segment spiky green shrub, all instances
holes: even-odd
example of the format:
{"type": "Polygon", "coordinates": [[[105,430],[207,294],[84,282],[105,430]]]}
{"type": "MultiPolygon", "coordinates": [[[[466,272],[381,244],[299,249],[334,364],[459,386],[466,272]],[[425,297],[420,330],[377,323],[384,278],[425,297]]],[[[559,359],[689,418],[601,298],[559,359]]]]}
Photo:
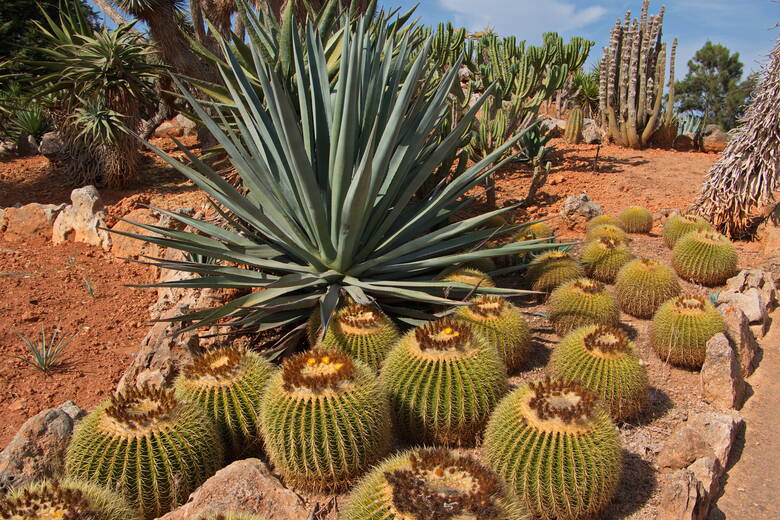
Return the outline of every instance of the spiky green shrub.
{"type": "Polygon", "coordinates": [[[474,268],[462,267],[447,272],[441,277],[442,281],[456,282],[472,286],[496,287],[490,276],[479,270],[474,268]]]}
{"type": "Polygon", "coordinates": [[[224,448],[217,427],[196,405],[182,402],[175,398],[173,391],[145,387],[131,389],[123,393],[114,395],[82,420],[75,431],[66,455],[66,471],[69,476],[89,481],[104,487],[121,491],[145,519],[155,518],[184,503],[190,493],[223,466],[224,448]]]}
{"type": "Polygon", "coordinates": [[[139,518],[137,513],[120,494],[89,482],[66,478],[59,481],[41,481],[17,488],[4,497],[0,497],[0,520],[46,520],[50,519],[71,520],[135,520],[139,518]]]}
{"type": "Polygon", "coordinates": [[[620,269],[634,257],[629,247],[624,241],[608,237],[602,237],[586,244],[581,253],[581,260],[585,265],[585,270],[588,276],[601,282],[610,284],[613,283],[620,269]]]}
{"type": "Polygon", "coordinates": [[[675,243],[672,254],[672,264],[679,275],[684,279],[707,286],[714,286],[723,284],[737,272],[738,255],[736,249],[729,239],[714,231],[704,230],[689,233],[683,236],[675,243]]]}
{"type": "Polygon", "coordinates": [[[628,240],[628,236],[622,228],[611,224],[602,224],[591,228],[587,231],[586,238],[590,241],[596,240],[600,238],[605,237],[626,242],[628,240]]]}
{"type": "Polygon", "coordinates": [[[671,298],[680,294],[681,287],[674,271],[666,265],[658,261],[641,257],[628,263],[618,273],[615,283],[615,290],[618,301],[623,311],[638,318],[650,318],[662,303],[671,298]]]}
{"type": "Polygon", "coordinates": [[[696,369],[701,368],[705,358],[707,341],[715,335],[726,331],[725,323],[720,313],[707,301],[702,298],[688,295],[681,295],[664,303],[654,315],[651,328],[651,345],[660,358],[673,364],[696,369]]]}
{"type": "Polygon", "coordinates": [[[382,367],[381,376],[384,384],[389,391],[399,429],[410,442],[450,445],[472,445],[482,430],[493,408],[507,390],[506,367],[500,359],[497,350],[483,337],[474,333],[468,324],[445,318],[414,329],[405,334],[391,352],[382,367]]]}
{"type": "Polygon", "coordinates": [[[552,292],[548,301],[548,316],[556,333],[562,336],[575,329],[587,325],[595,324],[610,325],[618,325],[620,318],[620,308],[614,297],[601,282],[585,278],[581,278],[561,285],[552,292]]]}
{"type": "Polygon", "coordinates": [[[641,206],[632,206],[623,210],[619,217],[623,225],[623,229],[629,233],[640,233],[647,234],[652,230],[653,224],[653,215],[645,208],[641,206]]]}
{"type": "Polygon", "coordinates": [[[701,217],[697,215],[676,215],[667,219],[664,224],[662,233],[666,244],[670,248],[674,247],[675,243],[683,236],[693,231],[699,231],[712,229],[711,224],[701,217]]]}
{"type": "Polygon", "coordinates": [[[387,395],[371,369],[338,350],[313,349],[293,356],[285,361],[281,371],[273,376],[266,388],[261,407],[261,425],[266,451],[276,470],[292,485],[314,491],[335,491],[343,488],[388,453],[391,439],[390,416],[387,395]]]}
{"type": "Polygon", "coordinates": [[[540,255],[533,260],[528,266],[526,277],[532,289],[536,291],[545,292],[549,292],[558,286],[568,281],[583,277],[585,275],[583,266],[568,253],[561,251],[551,251],[540,255]]]}
{"type": "Polygon", "coordinates": [[[505,364],[509,372],[514,371],[524,362],[530,352],[532,335],[529,327],[519,308],[513,305],[504,298],[480,295],[470,300],[471,305],[459,307],[454,316],[456,320],[468,323],[472,330],[484,338],[497,349],[499,356],[505,364]]]}
{"type": "Polygon", "coordinates": [[[508,395],[497,407],[487,427],[482,447],[483,460],[495,471],[511,492],[515,493],[533,514],[544,519],[571,520],[596,517],[611,502],[621,474],[622,456],[618,432],[607,411],[598,401],[594,393],[577,383],[547,380],[523,386],[508,395]]]}
{"type": "Polygon", "coordinates": [[[260,444],[259,415],[260,402],[263,388],[273,374],[273,365],[262,356],[237,346],[229,346],[206,351],[196,357],[191,365],[183,369],[175,384],[176,394],[179,399],[197,404],[217,425],[223,438],[229,456],[238,457],[243,454],[256,451],[260,444]]]}
{"type": "Polygon", "coordinates": [[[589,231],[599,226],[604,225],[611,225],[623,229],[623,222],[618,218],[613,216],[607,215],[600,215],[590,219],[586,224],[586,231],[590,232],[589,231]]]}
{"type": "Polygon", "coordinates": [[[505,494],[501,483],[493,473],[471,457],[458,455],[442,448],[430,449],[423,448],[407,451],[390,458],[378,466],[359,482],[347,499],[347,506],[341,516],[342,520],[444,520],[467,519],[490,520],[524,520],[528,518],[527,513],[517,500],[505,494]]]}
{"type": "Polygon", "coordinates": [[[614,419],[626,419],[634,416],[641,411],[647,402],[648,388],[648,380],[646,371],[637,354],[635,347],[624,330],[612,326],[590,325],[576,330],[567,335],[553,351],[547,370],[554,379],[578,381],[598,395],[614,419]]]}

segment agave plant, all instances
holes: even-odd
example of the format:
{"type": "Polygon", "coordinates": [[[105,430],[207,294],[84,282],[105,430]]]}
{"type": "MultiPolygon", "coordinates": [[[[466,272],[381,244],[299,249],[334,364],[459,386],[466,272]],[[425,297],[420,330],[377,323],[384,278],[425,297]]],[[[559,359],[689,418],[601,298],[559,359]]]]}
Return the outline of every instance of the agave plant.
{"type": "MultiPolygon", "coordinates": [[[[180,144],[179,149],[189,157],[191,165],[183,164],[147,142],[151,149],[205,191],[227,224],[223,227],[167,211],[160,211],[193,228],[197,233],[137,223],[154,236],[121,233],[184,252],[218,259],[217,263],[154,260],[159,267],[199,273],[198,279],[161,283],[154,286],[238,288],[251,291],[217,308],[200,311],[175,319],[193,321],[190,328],[216,323],[260,331],[305,321],[319,304],[324,331],[342,296],[363,304],[378,303],[385,312],[415,323],[415,318],[431,318],[424,310],[432,306],[467,305],[463,300],[471,293],[518,294],[513,290],[470,285],[437,279],[444,269],[480,259],[550,247],[539,239],[483,250],[479,247],[497,232],[488,222],[508,208],[449,223],[470,200],[463,195],[503,163],[488,167],[521,137],[516,135],[447,184],[442,183],[422,199],[414,194],[455,145],[482,105],[477,102],[450,135],[442,139],[433,132],[446,109],[446,98],[457,78],[458,62],[436,86],[425,72],[430,41],[413,56],[406,35],[399,46],[384,31],[372,38],[365,32],[365,17],[354,31],[345,31],[338,80],[330,86],[323,43],[310,24],[304,39],[294,34],[294,62],[297,96],[287,93],[277,72],[250,43],[267,106],[260,101],[233,53],[222,43],[232,69],[223,75],[235,105],[211,107],[222,120],[229,115],[235,125],[219,125],[177,79],[177,84],[197,114],[225,150],[243,183],[243,194],[180,144]],[[435,87],[435,96],[422,95],[435,87]]],[[[502,231],[513,232],[520,226],[506,226],[502,231]]]]}

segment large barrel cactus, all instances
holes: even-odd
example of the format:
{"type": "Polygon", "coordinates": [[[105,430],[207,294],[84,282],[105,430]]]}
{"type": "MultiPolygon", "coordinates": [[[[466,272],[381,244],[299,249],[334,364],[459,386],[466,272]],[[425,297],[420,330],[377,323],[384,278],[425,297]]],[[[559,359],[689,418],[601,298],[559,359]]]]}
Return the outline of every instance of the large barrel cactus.
{"type": "Polygon", "coordinates": [[[581,255],[581,259],[585,266],[585,270],[589,277],[604,283],[613,283],[619,271],[623,266],[634,258],[628,245],[623,241],[618,239],[607,237],[603,237],[588,243],[583,249],[581,255]]]}
{"type": "Polygon", "coordinates": [[[569,254],[563,251],[551,251],[537,256],[528,266],[526,277],[529,282],[532,289],[536,291],[545,292],[549,293],[558,286],[564,283],[584,276],[584,269],[581,263],[576,260],[569,254]]]}
{"type": "Polygon", "coordinates": [[[736,274],[738,258],[737,250],[728,238],[714,231],[704,230],[689,233],[682,237],[675,243],[672,254],[672,264],[679,275],[684,279],[707,286],[713,286],[720,285],[736,274]]]}
{"type": "Polygon", "coordinates": [[[474,298],[469,302],[473,305],[459,307],[455,315],[456,320],[468,323],[473,331],[485,338],[491,344],[496,347],[500,357],[510,372],[518,368],[525,360],[531,348],[531,331],[520,309],[510,303],[502,297],[481,295],[474,298]]]}
{"type": "Polygon", "coordinates": [[[712,230],[711,224],[701,217],[696,215],[676,215],[667,219],[663,227],[663,236],[666,243],[669,248],[673,248],[676,242],[685,235],[693,231],[712,230]]]}
{"type": "Polygon", "coordinates": [[[726,332],[725,323],[720,313],[708,302],[702,298],[688,295],[683,295],[665,302],[658,310],[653,318],[651,330],[651,345],[660,358],[673,364],[696,369],[701,368],[706,356],[706,345],[708,340],[718,333],[726,332]]]}
{"type": "Polygon", "coordinates": [[[548,316],[556,333],[561,337],[574,329],[591,324],[618,325],[620,318],[620,308],[614,297],[601,282],[585,278],[581,278],[560,286],[552,292],[548,301],[549,310],[548,316]]]}
{"type": "Polygon", "coordinates": [[[237,346],[228,346],[207,351],[195,357],[193,363],[184,369],[175,382],[176,394],[179,399],[197,404],[215,423],[221,433],[230,457],[237,458],[246,453],[256,452],[260,445],[259,410],[263,388],[273,374],[273,366],[262,356],[237,346]]]}
{"type": "Polygon", "coordinates": [[[156,518],[185,502],[190,493],[223,466],[224,448],[217,427],[198,406],[177,400],[172,391],[145,387],[135,388],[113,396],[84,418],[77,427],[67,451],[66,468],[68,475],[122,492],[146,519],[156,518]]]}
{"type": "Polygon", "coordinates": [[[390,394],[397,421],[402,434],[412,443],[432,443],[448,445],[472,445],[483,429],[493,408],[507,390],[506,368],[495,348],[466,323],[449,319],[441,319],[409,331],[392,350],[382,367],[381,377],[390,394]]]}
{"type": "Polygon", "coordinates": [[[578,383],[547,380],[522,386],[503,399],[496,409],[487,427],[482,448],[483,458],[515,495],[519,497],[533,514],[544,519],[571,520],[596,517],[610,502],[614,494],[621,474],[622,456],[618,432],[607,411],[599,402],[595,394],[578,383]]]}
{"type": "Polygon", "coordinates": [[[387,397],[372,370],[362,363],[353,360],[340,350],[315,349],[293,356],[285,361],[281,370],[273,376],[266,388],[261,407],[261,426],[267,454],[277,471],[292,485],[314,491],[333,491],[342,489],[388,453],[391,435],[387,397]]]}
{"type": "Polygon", "coordinates": [[[619,217],[623,225],[623,229],[629,233],[638,233],[647,234],[652,230],[653,224],[653,215],[645,208],[641,206],[632,206],[623,210],[619,217]]]}
{"type": "Polygon", "coordinates": [[[578,381],[598,395],[614,419],[627,419],[639,413],[647,402],[648,384],[646,369],[637,355],[635,347],[623,329],[600,325],[592,325],[577,329],[563,339],[553,352],[548,367],[550,375],[556,379],[578,381]]]}
{"type": "Polygon", "coordinates": [[[439,448],[410,450],[395,456],[382,463],[359,482],[348,498],[347,506],[340,519],[347,520],[524,520],[530,517],[515,498],[510,498],[503,490],[503,486],[493,473],[471,457],[459,456],[447,450],[439,448]]]}
{"type": "Polygon", "coordinates": [[[644,258],[631,261],[620,270],[616,278],[615,287],[617,298],[624,312],[639,318],[650,318],[662,303],[671,298],[680,294],[681,288],[677,277],[672,269],[658,261],[644,258]]]}

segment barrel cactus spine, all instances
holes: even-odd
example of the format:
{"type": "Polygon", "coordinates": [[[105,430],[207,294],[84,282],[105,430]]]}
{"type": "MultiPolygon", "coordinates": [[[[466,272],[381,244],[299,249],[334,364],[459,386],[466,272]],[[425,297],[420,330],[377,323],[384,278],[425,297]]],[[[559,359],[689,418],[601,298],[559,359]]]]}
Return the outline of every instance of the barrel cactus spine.
{"type": "Polygon", "coordinates": [[[224,450],[221,437],[215,424],[196,405],[177,401],[172,390],[142,387],[129,389],[113,396],[83,419],[76,428],[66,456],[66,471],[69,476],[120,491],[145,519],[156,518],[185,502],[190,493],[223,466],[224,450]]]}
{"type": "Polygon", "coordinates": [[[591,324],[618,325],[620,318],[620,308],[614,297],[601,282],[585,278],[581,278],[561,285],[552,292],[548,301],[549,312],[548,316],[556,333],[561,337],[574,329],[591,324]]]}
{"type": "Polygon", "coordinates": [[[473,445],[483,429],[494,406],[507,391],[506,368],[496,349],[466,323],[445,317],[414,329],[405,334],[389,354],[382,367],[381,378],[389,392],[400,432],[408,440],[415,443],[432,443],[444,445],[465,446],[473,445]]]}
{"type": "Polygon", "coordinates": [[[562,251],[551,251],[542,254],[533,259],[528,266],[526,273],[526,277],[530,284],[532,290],[548,293],[560,285],[564,283],[584,276],[584,269],[583,265],[572,257],[569,253],[562,251]]]}
{"type": "Polygon", "coordinates": [[[529,518],[526,511],[515,498],[511,498],[504,492],[502,484],[490,470],[471,457],[461,456],[442,448],[422,448],[404,452],[385,461],[361,480],[349,496],[341,520],[421,520],[426,519],[449,520],[462,519],[497,520],[524,520],[529,518]]]}
{"type": "Polygon", "coordinates": [[[483,460],[533,514],[546,520],[571,520],[596,517],[609,503],[614,495],[621,474],[622,456],[618,432],[607,411],[598,401],[597,396],[579,383],[566,381],[552,381],[548,379],[520,387],[503,399],[494,412],[486,430],[482,447],[483,460]]]}
{"type": "Polygon", "coordinates": [[[641,206],[632,206],[623,210],[619,217],[623,225],[623,229],[628,233],[647,234],[652,230],[653,224],[653,215],[645,208],[641,206]]]}
{"type": "Polygon", "coordinates": [[[576,330],[567,335],[554,350],[548,366],[548,371],[553,379],[578,381],[598,395],[614,419],[625,420],[638,414],[646,405],[648,392],[648,379],[645,367],[637,355],[635,347],[624,330],[612,326],[590,325],[576,330]]]}
{"type": "Polygon", "coordinates": [[[390,414],[387,397],[372,370],[339,350],[317,348],[288,358],[266,387],[261,406],[261,425],[266,453],[276,469],[290,485],[312,491],[336,491],[342,489],[388,453],[391,439],[390,414]]]}
{"type": "Polygon", "coordinates": [[[509,372],[514,371],[524,362],[530,352],[532,335],[527,322],[519,309],[502,297],[481,295],[470,300],[471,305],[459,307],[455,314],[455,319],[468,323],[474,332],[480,335],[496,348],[500,357],[505,364],[509,372]]]}
{"type": "Polygon", "coordinates": [[[703,298],[690,295],[681,295],[664,303],[654,315],[651,330],[651,345],[661,360],[680,366],[695,369],[701,368],[704,362],[706,354],[706,345],[709,339],[716,334],[726,332],[726,326],[723,317],[710,303],[703,298]]]}
{"type": "Polygon", "coordinates": [[[676,275],[672,269],[658,261],[641,257],[628,263],[618,273],[615,283],[615,290],[617,298],[623,311],[637,318],[650,318],[662,303],[681,293],[681,287],[676,275]]]}
{"type": "Polygon", "coordinates": [[[581,260],[585,265],[585,270],[588,276],[604,283],[613,283],[619,271],[625,264],[634,259],[634,257],[628,245],[623,241],[618,239],[607,237],[602,237],[598,239],[590,242],[583,248],[581,255],[581,260]]]}
{"type": "Polygon", "coordinates": [[[738,259],[737,251],[733,244],[724,236],[714,231],[705,230],[691,232],[683,236],[675,243],[672,254],[672,264],[679,275],[686,280],[708,286],[720,285],[736,274],[738,259]]]}
{"type": "Polygon", "coordinates": [[[697,215],[676,215],[667,219],[664,224],[662,233],[666,244],[669,248],[673,248],[676,242],[685,235],[693,231],[700,231],[713,229],[711,224],[701,217],[697,215]]]}

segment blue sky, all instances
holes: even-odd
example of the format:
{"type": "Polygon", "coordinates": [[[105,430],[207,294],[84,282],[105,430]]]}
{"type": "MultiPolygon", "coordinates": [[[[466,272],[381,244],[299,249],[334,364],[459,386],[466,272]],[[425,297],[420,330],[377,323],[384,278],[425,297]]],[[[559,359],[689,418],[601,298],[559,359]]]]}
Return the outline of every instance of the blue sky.
{"type": "MultiPolygon", "coordinates": [[[[642,0],[379,0],[384,7],[410,7],[419,3],[418,14],[424,23],[433,24],[447,20],[475,31],[491,25],[500,35],[513,34],[532,43],[539,43],[544,32],[556,31],[564,37],[581,36],[597,42],[591,52],[590,63],[597,61],[616,18],[622,18],[628,8],[638,17],[642,0]]],[[[677,64],[679,79],[687,70],[687,62],[707,40],[725,45],[733,52],[739,52],[746,72],[758,70],[780,34],[774,27],[780,20],[780,3],[768,0],[651,0],[650,13],[657,13],[661,5],[666,4],[664,31],[665,39],[670,42],[676,36],[679,40],[677,64]]]]}

